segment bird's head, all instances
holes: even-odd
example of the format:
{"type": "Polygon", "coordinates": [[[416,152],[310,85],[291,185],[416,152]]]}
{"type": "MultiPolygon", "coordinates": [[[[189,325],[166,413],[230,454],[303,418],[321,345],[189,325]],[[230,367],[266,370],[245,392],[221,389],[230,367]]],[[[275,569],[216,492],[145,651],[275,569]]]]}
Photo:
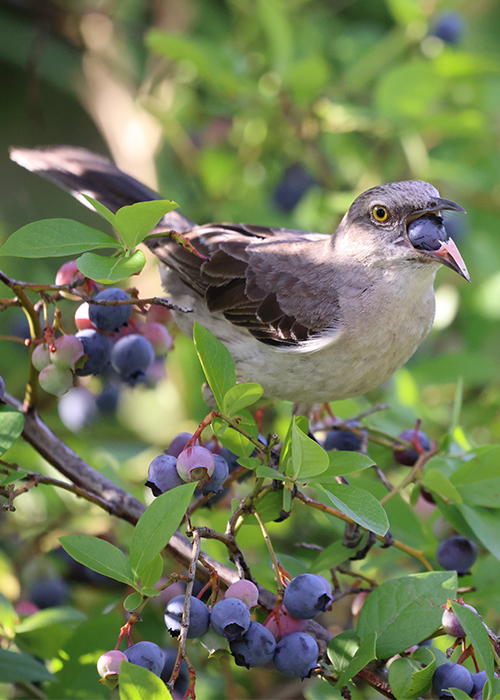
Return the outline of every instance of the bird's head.
{"type": "Polygon", "coordinates": [[[358,196],[349,209],[338,229],[339,242],[342,248],[351,255],[355,255],[392,260],[411,261],[423,264],[429,263],[446,265],[470,282],[469,274],[457,246],[447,233],[442,218],[442,212],[447,210],[465,213],[464,208],[449,200],[441,198],[437,189],[428,183],[421,181],[404,181],[377,186],[370,189],[358,196]]]}

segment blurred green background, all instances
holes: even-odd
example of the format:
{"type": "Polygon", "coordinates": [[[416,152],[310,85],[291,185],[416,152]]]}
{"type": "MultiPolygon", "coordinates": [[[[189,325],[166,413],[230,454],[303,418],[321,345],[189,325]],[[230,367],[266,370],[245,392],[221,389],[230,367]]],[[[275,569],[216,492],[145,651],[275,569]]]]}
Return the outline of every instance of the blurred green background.
{"type": "MultiPolygon", "coordinates": [[[[196,222],[233,221],[332,232],[356,194],[380,182],[422,178],[438,186],[443,197],[459,202],[469,213],[446,220],[470,270],[471,286],[447,268],[437,272],[437,322],[427,341],[393,380],[368,396],[334,405],[334,413],[347,417],[377,401],[389,401],[391,410],[371,417],[369,423],[395,435],[421,417],[425,432],[438,440],[449,428],[458,379],[464,379],[464,396],[459,430],[455,431],[456,450],[497,442],[500,436],[500,250],[498,208],[500,204],[500,5],[494,0],[294,0],[24,0],[1,1],[0,10],[0,244],[18,227],[41,218],[70,217],[104,229],[108,226],[66,194],[8,161],[8,147],[68,143],[110,154],[120,167],[179,203],[181,210],[196,222]]],[[[167,373],[155,386],[121,390],[117,413],[72,431],[60,421],[55,398],[42,393],[41,408],[46,421],[92,464],[145,499],[143,484],[148,462],[181,430],[192,429],[207,411],[200,394],[201,372],[189,341],[179,336],[167,364],[167,373]]],[[[23,528],[23,552],[44,562],[44,554],[57,544],[56,535],[71,531],[105,533],[125,545],[131,529],[66,496],[46,491],[19,500],[18,512],[2,522],[9,536],[23,528]]],[[[0,339],[0,370],[9,392],[22,399],[29,353],[18,343],[0,339]]],[[[51,283],[62,260],[0,259],[4,272],[25,281],[51,283]]],[[[14,600],[30,577],[19,563],[10,563],[11,550],[5,553],[3,593],[14,600]]],[[[150,260],[146,271],[135,281],[143,297],[160,292],[155,260],[150,260]]],[[[0,314],[0,335],[23,334],[22,312],[12,309],[0,314]]],[[[302,535],[300,518],[275,528],[284,552],[302,535]]],[[[415,520],[408,538],[431,556],[437,540],[415,520]]],[[[40,470],[50,470],[25,445],[14,449],[12,460],[30,460],[40,470]]],[[[322,542],[323,516],[307,516],[313,541],[322,542]]],[[[272,577],[258,550],[254,562],[262,584],[272,585],[272,577]]],[[[397,555],[386,551],[377,558],[389,577],[395,571],[397,555]]],[[[67,331],[72,332],[73,301],[61,303],[67,331]]],[[[285,426],[290,407],[282,404],[275,409],[278,430],[285,426]]],[[[209,681],[200,697],[220,697],[219,674],[212,688],[209,681]]],[[[390,453],[375,447],[372,457],[390,469],[390,453]]],[[[493,591],[487,601],[495,621],[500,613],[500,601],[493,591]]],[[[492,583],[498,572],[490,558],[481,575],[492,583]]],[[[209,542],[206,550],[224,559],[224,551],[209,542]]],[[[253,697],[263,691],[258,685],[239,691],[253,697]]],[[[100,391],[100,379],[91,379],[88,388],[100,391]]],[[[307,697],[321,697],[321,690],[307,690],[307,697]]],[[[209,520],[217,528],[217,512],[209,520]]]]}

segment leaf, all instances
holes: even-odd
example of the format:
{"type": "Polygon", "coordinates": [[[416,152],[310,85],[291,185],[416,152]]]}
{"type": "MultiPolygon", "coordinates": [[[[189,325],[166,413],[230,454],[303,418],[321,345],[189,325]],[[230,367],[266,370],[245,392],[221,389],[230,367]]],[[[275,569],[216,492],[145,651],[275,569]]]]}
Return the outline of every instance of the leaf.
{"type": "Polygon", "coordinates": [[[152,560],[141,576],[141,584],[143,589],[146,589],[152,587],[157,583],[161,576],[163,572],[164,565],[163,558],[159,552],[152,560]]]}
{"type": "Polygon", "coordinates": [[[14,232],[0,250],[0,255],[7,255],[28,258],[56,257],[76,255],[90,250],[108,248],[123,248],[117,240],[102,232],[70,219],[48,219],[28,224],[14,232]]]}
{"type": "MultiPolygon", "coordinates": [[[[221,443],[228,449],[239,457],[245,458],[250,456],[254,451],[254,446],[251,441],[236,430],[227,426],[221,419],[216,419],[212,422],[212,426],[221,443]]],[[[238,420],[238,425],[254,438],[258,438],[258,427],[252,415],[247,410],[243,409],[239,411],[238,420]]]]}
{"type": "Polygon", "coordinates": [[[261,461],[259,458],[255,457],[249,457],[247,458],[239,458],[238,460],[238,464],[247,468],[248,469],[254,470],[261,465],[261,461]]]}
{"type": "Polygon", "coordinates": [[[49,626],[56,624],[67,626],[71,626],[86,620],[87,616],[78,609],[70,607],[56,607],[45,609],[35,613],[24,619],[15,627],[16,634],[23,633],[39,629],[43,629],[49,626]]]}
{"type": "Polygon", "coordinates": [[[146,570],[149,564],[166,545],[179,526],[193,495],[196,483],[191,483],[182,485],[162,494],[150,504],[135,526],[130,545],[130,560],[134,576],[138,579],[146,570]]]}
{"type": "Polygon", "coordinates": [[[172,696],[167,689],[165,683],[157,676],[147,669],[131,663],[121,664],[119,676],[119,694],[120,700],[171,700],[172,696]]]}
{"type": "Polygon", "coordinates": [[[87,619],[85,614],[73,607],[57,607],[39,611],[20,622],[15,629],[17,641],[24,651],[42,658],[51,659],[58,655],[59,651],[65,648],[66,642],[72,635],[87,619]]]}
{"type": "Polygon", "coordinates": [[[314,573],[319,573],[323,571],[329,570],[333,567],[341,564],[352,556],[353,551],[343,546],[342,541],[340,540],[333,543],[323,550],[310,565],[310,571],[314,573]]]}
{"type": "Polygon", "coordinates": [[[236,377],[233,360],[228,350],[212,333],[196,322],[195,321],[193,332],[193,338],[196,350],[206,378],[214,395],[218,407],[222,409],[224,396],[232,387],[236,385],[236,377]]]}
{"type": "Polygon", "coordinates": [[[492,647],[488,634],[482,621],[473,611],[456,602],[451,602],[451,606],[474,648],[475,653],[479,655],[486,671],[489,680],[493,680],[494,668],[494,659],[492,647]]]}
{"type": "Polygon", "coordinates": [[[22,479],[28,475],[28,472],[22,470],[18,470],[8,475],[0,482],[0,486],[3,486],[14,483],[19,480],[22,479]]]}
{"type": "Polygon", "coordinates": [[[274,469],[261,464],[261,465],[257,467],[256,472],[257,477],[269,478],[274,479],[285,481],[286,480],[290,480],[289,477],[274,469]]]}
{"type": "Polygon", "coordinates": [[[24,415],[18,410],[10,406],[4,405],[0,405],[0,457],[15,443],[22,432],[24,427],[24,415]]]}
{"type": "Polygon", "coordinates": [[[238,414],[239,411],[255,403],[263,394],[263,389],[258,383],[243,383],[232,387],[225,393],[223,400],[223,412],[230,416],[234,416],[238,414]]]}
{"type": "Polygon", "coordinates": [[[430,650],[426,650],[432,658],[424,668],[417,664],[414,658],[401,658],[394,660],[389,668],[389,683],[392,691],[398,700],[415,700],[426,692],[431,686],[433,673],[436,667],[436,659],[430,650]]]}
{"type": "Polygon", "coordinates": [[[470,696],[461,689],[457,688],[454,688],[450,687],[449,689],[452,694],[452,697],[456,700],[470,700],[470,696]]]}
{"type": "Polygon", "coordinates": [[[143,597],[139,592],[135,592],[128,595],[123,602],[123,606],[126,611],[134,611],[140,606],[143,601],[143,597]]]}
{"type": "Polygon", "coordinates": [[[376,658],[376,633],[374,632],[366,637],[361,643],[354,656],[349,664],[348,668],[343,671],[335,686],[338,690],[341,688],[370,662],[376,658]]]}
{"type": "Polygon", "coordinates": [[[119,549],[110,543],[99,538],[87,535],[70,535],[61,537],[60,536],[59,540],[64,550],[77,561],[102,574],[116,580],[133,586],[134,582],[130,563],[126,555],[119,549]]]}
{"type": "Polygon", "coordinates": [[[355,630],[349,629],[337,635],[329,642],[328,649],[328,653],[333,669],[338,673],[342,672],[348,668],[351,661],[355,655],[360,645],[360,641],[355,630]]]}
{"type": "Polygon", "coordinates": [[[55,681],[56,677],[47,670],[44,665],[27,654],[14,652],[0,648],[0,677],[3,683],[11,683],[39,681],[55,681]]]}
{"type": "Polygon", "coordinates": [[[358,636],[363,639],[373,632],[377,632],[377,658],[383,659],[388,658],[424,640],[434,633],[441,624],[442,614],[441,605],[445,603],[448,597],[456,597],[457,583],[456,572],[424,572],[384,582],[369,594],[361,610],[357,628],[358,636]]]}
{"type": "Polygon", "coordinates": [[[76,260],[78,269],[87,277],[103,284],[116,282],[127,278],[141,271],[146,263],[146,259],[144,253],[140,250],[136,250],[131,256],[121,256],[117,258],[101,256],[93,253],[85,253],[76,260]]]}
{"type": "Polygon", "coordinates": [[[452,483],[442,472],[435,469],[429,469],[425,471],[422,482],[425,487],[437,493],[444,498],[454,503],[462,503],[463,501],[462,497],[459,492],[452,483]]]}
{"type": "Polygon", "coordinates": [[[499,524],[498,511],[465,504],[459,504],[457,508],[475,535],[490,552],[500,561],[500,541],[498,536],[499,524]]]}
{"type": "Polygon", "coordinates": [[[464,501],[469,504],[493,508],[500,508],[500,445],[487,445],[468,453],[466,461],[462,461],[461,465],[456,469],[450,477],[450,481],[454,484],[464,501]]]}
{"type": "Polygon", "coordinates": [[[380,535],[385,535],[389,528],[389,522],[386,512],[377,499],[370,493],[364,489],[350,485],[342,484],[328,484],[328,489],[324,488],[319,482],[318,485],[328,496],[335,506],[357,523],[369,530],[380,535]]]}
{"type": "Polygon", "coordinates": [[[329,457],[329,466],[324,476],[332,477],[339,476],[344,476],[352,472],[363,470],[374,465],[374,461],[369,456],[354,452],[333,450],[327,453],[329,457]]]}
{"type": "Polygon", "coordinates": [[[127,245],[132,248],[136,246],[153,230],[163,216],[179,206],[171,200],[150,200],[136,203],[122,207],[116,212],[115,217],[114,225],[125,243],[127,245]]]}
{"type": "Polygon", "coordinates": [[[83,196],[99,214],[109,222],[112,226],[116,228],[115,221],[116,215],[104,205],[90,196],[84,194],[83,196]]]}
{"type": "MultiPolygon", "coordinates": [[[[280,517],[281,511],[283,506],[282,499],[282,491],[270,491],[256,502],[256,508],[264,523],[274,521],[280,517]]],[[[250,525],[258,525],[258,521],[253,514],[244,520],[244,523],[250,525]]]]}
{"type": "Polygon", "coordinates": [[[292,425],[292,441],[291,462],[293,465],[293,475],[298,479],[305,479],[317,476],[325,471],[329,465],[329,459],[328,455],[318,442],[312,439],[301,430],[294,421],[292,425]]]}

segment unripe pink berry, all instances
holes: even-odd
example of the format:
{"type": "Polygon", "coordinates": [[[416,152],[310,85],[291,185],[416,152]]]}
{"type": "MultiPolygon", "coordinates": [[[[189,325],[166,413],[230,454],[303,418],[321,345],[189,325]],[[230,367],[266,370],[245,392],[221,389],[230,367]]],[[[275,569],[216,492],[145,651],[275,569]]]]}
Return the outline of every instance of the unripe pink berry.
{"type": "Polygon", "coordinates": [[[83,356],[84,352],[83,344],[76,336],[67,334],[56,339],[54,343],[55,347],[55,351],[50,353],[50,359],[53,364],[59,367],[73,369],[76,362],[83,356]]]}
{"type": "Polygon", "coordinates": [[[118,650],[110,650],[102,655],[98,660],[97,665],[97,669],[103,683],[108,687],[112,689],[118,684],[118,676],[122,662],[124,661],[128,663],[128,660],[124,653],[118,650]]]}
{"type": "Polygon", "coordinates": [[[157,322],[163,324],[165,324],[172,320],[172,316],[170,310],[164,306],[157,304],[152,304],[149,308],[146,317],[146,322],[157,322]]]}
{"type": "Polygon", "coordinates": [[[73,374],[70,369],[58,367],[54,364],[50,364],[41,371],[39,375],[39,382],[41,387],[48,393],[58,396],[60,396],[70,389],[73,385],[73,374]]]}
{"type": "MultiPolygon", "coordinates": [[[[466,633],[459,621],[457,616],[451,607],[450,601],[455,602],[459,602],[452,599],[448,599],[447,603],[442,606],[444,610],[442,618],[442,626],[445,633],[453,637],[460,638],[465,637],[466,633]]],[[[477,615],[479,616],[479,614],[475,608],[465,603],[460,603],[465,607],[469,608],[471,610],[477,615]]]]}
{"type": "Polygon", "coordinates": [[[278,642],[281,638],[296,632],[306,632],[309,622],[308,620],[300,620],[292,616],[285,612],[280,612],[279,619],[279,628],[274,616],[272,616],[265,622],[265,626],[273,635],[278,642]]]}
{"type": "Polygon", "coordinates": [[[182,480],[187,482],[202,481],[208,481],[212,475],[215,468],[215,462],[213,454],[205,448],[200,446],[193,446],[187,448],[180,453],[177,462],[177,470],[182,480]]]}
{"type": "Polygon", "coordinates": [[[78,331],[89,329],[95,330],[94,326],[90,320],[89,315],[89,305],[86,301],[77,308],[74,317],[75,324],[78,331]]]}
{"type": "Polygon", "coordinates": [[[32,363],[35,368],[40,372],[51,363],[50,352],[47,344],[44,342],[37,345],[34,350],[32,354],[32,363]]]}
{"type": "Polygon", "coordinates": [[[157,322],[148,322],[140,326],[139,329],[140,334],[147,338],[153,346],[156,356],[161,356],[166,355],[169,350],[173,347],[173,339],[167,329],[161,324],[157,322]]]}
{"type": "MultiPolygon", "coordinates": [[[[78,269],[76,261],[72,260],[65,263],[60,267],[56,275],[55,281],[56,285],[62,285],[69,284],[78,278],[82,278],[85,276],[78,269]]],[[[92,281],[88,280],[74,289],[78,290],[78,291],[85,294],[90,294],[93,286],[92,281]]],[[[69,292],[62,290],[61,295],[69,299],[76,299],[79,298],[69,292]]]]}
{"type": "Polygon", "coordinates": [[[243,601],[247,606],[250,609],[258,604],[258,598],[259,592],[257,587],[253,582],[243,579],[242,579],[229,586],[225,594],[225,598],[237,598],[243,601]]]}

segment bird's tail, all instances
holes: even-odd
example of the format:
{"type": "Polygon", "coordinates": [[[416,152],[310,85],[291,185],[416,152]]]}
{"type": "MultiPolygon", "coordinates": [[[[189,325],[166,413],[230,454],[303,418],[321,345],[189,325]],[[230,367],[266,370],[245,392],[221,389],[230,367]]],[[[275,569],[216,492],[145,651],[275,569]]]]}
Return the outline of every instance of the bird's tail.
{"type": "MultiPolygon", "coordinates": [[[[59,145],[32,149],[11,147],[10,152],[11,159],[26,169],[43,177],[69,192],[86,206],[91,206],[83,195],[90,196],[114,212],[123,206],[133,204],[137,202],[161,199],[160,195],[116,167],[109,159],[86,149],[77,147],[59,145]]],[[[171,211],[163,217],[154,232],[175,230],[181,232],[191,229],[195,225],[178,211],[171,211]]]]}

